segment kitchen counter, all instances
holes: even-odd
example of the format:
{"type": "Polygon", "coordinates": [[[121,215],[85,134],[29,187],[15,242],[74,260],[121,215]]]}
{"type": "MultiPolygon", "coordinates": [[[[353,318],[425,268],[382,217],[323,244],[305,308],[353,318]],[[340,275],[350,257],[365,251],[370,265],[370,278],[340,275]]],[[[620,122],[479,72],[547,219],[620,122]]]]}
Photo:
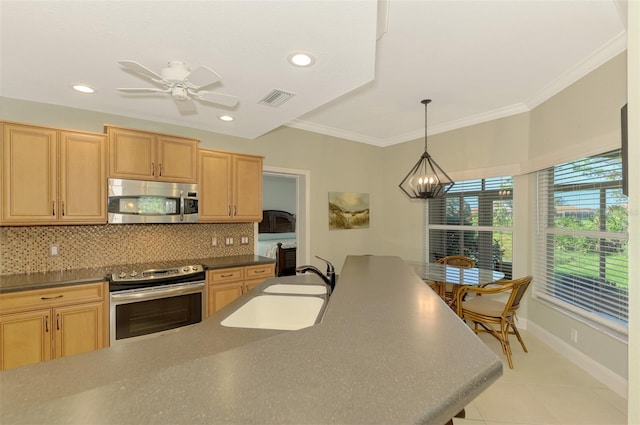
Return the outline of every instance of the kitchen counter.
{"type": "Polygon", "coordinates": [[[197,325],[159,337],[132,342],[94,352],[0,372],[0,422],[16,424],[61,423],[85,424],[128,423],[144,424],[249,423],[394,423],[443,424],[502,375],[502,363],[399,257],[348,256],[321,323],[298,331],[279,331],[223,327],[218,323],[263,289],[274,283],[322,283],[316,275],[293,276],[271,279],[197,325]]]}
{"type": "MultiPolygon", "coordinates": [[[[136,269],[135,265],[119,265],[99,268],[91,268],[60,271],[10,275],[0,275],[0,293],[57,287],[105,281],[107,276],[116,270],[121,271],[130,269],[136,269]]],[[[206,269],[214,269],[247,266],[274,263],[274,259],[255,255],[239,255],[234,256],[194,259],[185,260],[165,261],[154,263],[145,263],[146,268],[163,268],[176,267],[188,264],[201,264],[206,269]]]]}

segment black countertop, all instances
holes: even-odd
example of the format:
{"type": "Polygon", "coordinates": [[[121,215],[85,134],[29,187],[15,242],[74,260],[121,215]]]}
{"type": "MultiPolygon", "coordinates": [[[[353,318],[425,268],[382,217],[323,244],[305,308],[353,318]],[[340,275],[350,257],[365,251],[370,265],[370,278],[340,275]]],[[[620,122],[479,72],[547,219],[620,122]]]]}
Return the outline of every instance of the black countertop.
{"type": "Polygon", "coordinates": [[[99,268],[92,268],[58,271],[8,275],[0,275],[0,293],[16,292],[25,290],[40,289],[82,284],[105,281],[111,273],[143,268],[146,269],[175,267],[187,264],[200,264],[207,270],[274,263],[274,259],[255,255],[237,255],[239,256],[162,261],[151,263],[117,265],[99,268]]]}

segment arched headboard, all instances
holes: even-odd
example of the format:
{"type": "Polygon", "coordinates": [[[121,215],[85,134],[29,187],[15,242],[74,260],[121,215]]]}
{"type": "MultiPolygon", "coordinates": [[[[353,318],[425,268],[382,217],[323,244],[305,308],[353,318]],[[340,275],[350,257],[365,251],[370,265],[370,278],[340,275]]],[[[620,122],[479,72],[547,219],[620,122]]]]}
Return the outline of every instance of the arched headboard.
{"type": "Polygon", "coordinates": [[[277,210],[263,210],[263,220],[259,224],[259,233],[290,233],[295,232],[295,215],[285,211],[277,210]]]}

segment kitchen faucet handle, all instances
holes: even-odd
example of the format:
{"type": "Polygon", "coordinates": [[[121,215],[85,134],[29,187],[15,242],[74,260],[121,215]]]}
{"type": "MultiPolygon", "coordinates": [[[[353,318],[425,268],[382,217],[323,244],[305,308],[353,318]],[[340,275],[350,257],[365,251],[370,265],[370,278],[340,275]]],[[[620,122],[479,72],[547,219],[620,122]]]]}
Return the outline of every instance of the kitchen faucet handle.
{"type": "Polygon", "coordinates": [[[316,255],[315,257],[327,263],[327,274],[331,273],[335,273],[335,269],[332,263],[327,260],[316,255]]]}

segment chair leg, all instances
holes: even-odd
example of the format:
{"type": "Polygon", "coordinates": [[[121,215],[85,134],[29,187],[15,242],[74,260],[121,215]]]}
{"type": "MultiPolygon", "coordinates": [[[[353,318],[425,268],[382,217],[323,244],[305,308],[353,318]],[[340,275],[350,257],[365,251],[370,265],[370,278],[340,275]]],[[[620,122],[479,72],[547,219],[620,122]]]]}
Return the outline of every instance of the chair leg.
{"type": "Polygon", "coordinates": [[[528,353],[528,351],[520,334],[514,322],[510,322],[510,325],[513,330],[525,353],[528,353]]]}
{"type": "Polygon", "coordinates": [[[500,326],[501,342],[503,347],[503,351],[507,358],[510,369],[513,369],[513,364],[511,354],[512,354],[510,346],[508,337],[509,333],[509,323],[502,322],[500,326]]]}

